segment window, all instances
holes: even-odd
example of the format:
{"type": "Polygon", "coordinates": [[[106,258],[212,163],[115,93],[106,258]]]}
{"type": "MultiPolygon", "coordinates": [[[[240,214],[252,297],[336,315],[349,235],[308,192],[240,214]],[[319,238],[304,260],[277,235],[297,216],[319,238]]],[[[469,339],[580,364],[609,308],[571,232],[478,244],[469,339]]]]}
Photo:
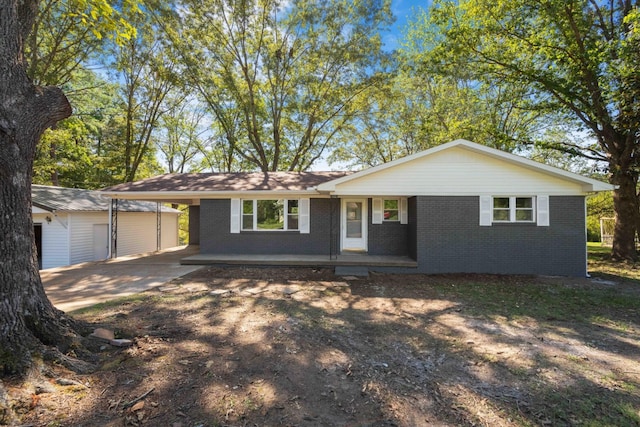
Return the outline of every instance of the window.
{"type": "Polygon", "coordinates": [[[534,207],[534,197],[493,197],[493,222],[535,222],[534,207]]]}
{"type": "Polygon", "coordinates": [[[299,224],[298,211],[299,204],[299,200],[273,199],[266,200],[242,200],[242,230],[259,230],[263,231],[270,230],[299,230],[299,224]]]}
{"type": "Polygon", "coordinates": [[[383,221],[400,221],[399,212],[399,199],[383,199],[383,221]]]}
{"type": "Polygon", "coordinates": [[[379,198],[372,198],[371,204],[372,208],[371,223],[374,224],[381,224],[385,222],[398,222],[401,224],[408,224],[408,199],[404,197],[387,199],[379,198]]]}
{"type": "Polygon", "coordinates": [[[298,230],[299,216],[298,218],[299,210],[299,200],[287,200],[287,229],[292,230],[298,230]]]}

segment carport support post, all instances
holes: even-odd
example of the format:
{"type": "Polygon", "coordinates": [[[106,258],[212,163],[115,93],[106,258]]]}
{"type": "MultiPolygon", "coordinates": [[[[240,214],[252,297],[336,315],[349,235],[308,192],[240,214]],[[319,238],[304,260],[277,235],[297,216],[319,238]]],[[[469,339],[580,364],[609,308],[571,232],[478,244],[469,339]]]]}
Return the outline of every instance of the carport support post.
{"type": "Polygon", "coordinates": [[[110,243],[109,252],[110,258],[117,258],[117,228],[118,206],[118,199],[112,199],[109,208],[110,217],[109,218],[110,222],[109,227],[111,235],[110,236],[110,243]]]}
{"type": "Polygon", "coordinates": [[[157,247],[157,251],[159,251],[162,249],[161,242],[161,206],[160,202],[156,202],[156,222],[157,230],[156,228],[157,247]]]}

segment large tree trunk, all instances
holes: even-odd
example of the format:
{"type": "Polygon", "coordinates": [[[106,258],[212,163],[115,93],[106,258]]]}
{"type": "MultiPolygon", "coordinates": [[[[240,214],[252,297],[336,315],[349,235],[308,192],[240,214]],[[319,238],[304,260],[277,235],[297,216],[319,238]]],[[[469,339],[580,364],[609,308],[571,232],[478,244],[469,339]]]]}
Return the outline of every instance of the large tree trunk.
{"type": "Polygon", "coordinates": [[[31,187],[33,163],[37,144],[44,130],[71,114],[71,108],[65,96],[57,87],[35,87],[27,76],[23,52],[23,45],[37,12],[39,2],[23,0],[0,0],[0,373],[23,373],[30,365],[34,353],[45,351],[47,345],[54,345],[64,351],[74,340],[75,335],[70,325],[72,321],[60,311],[54,308],[46,296],[39,276],[31,213],[31,187]]]}
{"type": "Polygon", "coordinates": [[[637,260],[637,254],[635,244],[635,239],[639,209],[636,191],[637,183],[637,179],[632,173],[626,172],[613,172],[611,182],[619,187],[613,193],[614,209],[616,217],[613,240],[612,257],[617,260],[629,260],[633,261],[637,260]]]}

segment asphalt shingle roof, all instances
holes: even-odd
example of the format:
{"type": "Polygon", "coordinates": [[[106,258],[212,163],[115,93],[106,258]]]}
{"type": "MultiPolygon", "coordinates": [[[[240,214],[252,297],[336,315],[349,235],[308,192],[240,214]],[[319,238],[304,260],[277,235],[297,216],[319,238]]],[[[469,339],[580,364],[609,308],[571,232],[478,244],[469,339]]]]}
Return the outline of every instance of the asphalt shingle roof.
{"type": "Polygon", "coordinates": [[[124,192],[193,191],[301,191],[335,179],[343,177],[352,172],[265,172],[211,173],[198,173],[166,174],[130,183],[125,183],[109,187],[102,190],[115,192],[120,191],[124,192]]]}
{"type": "MultiPolygon", "coordinates": [[[[111,199],[101,194],[97,191],[82,189],[37,185],[32,185],[31,191],[32,195],[32,204],[42,209],[49,211],[69,212],[78,211],[108,211],[111,199]]],[[[156,202],[151,202],[124,200],[119,200],[118,205],[118,210],[125,212],[156,212],[156,202]]],[[[180,211],[163,206],[161,212],[173,212],[177,213],[180,211]]]]}

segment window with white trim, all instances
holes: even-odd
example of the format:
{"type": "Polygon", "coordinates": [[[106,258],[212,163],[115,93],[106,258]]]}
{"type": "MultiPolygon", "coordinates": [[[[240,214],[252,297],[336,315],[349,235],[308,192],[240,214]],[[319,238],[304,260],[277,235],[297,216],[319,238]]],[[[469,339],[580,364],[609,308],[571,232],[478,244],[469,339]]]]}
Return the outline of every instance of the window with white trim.
{"type": "Polygon", "coordinates": [[[372,198],[372,213],[371,218],[372,224],[381,224],[384,222],[398,222],[401,224],[408,224],[408,200],[405,196],[399,198],[372,198]]]}
{"type": "Polygon", "coordinates": [[[400,208],[398,199],[383,199],[383,221],[388,222],[395,222],[400,221],[400,208]]]}
{"type": "Polygon", "coordinates": [[[299,200],[295,199],[290,200],[284,199],[243,199],[241,204],[242,208],[242,231],[249,231],[299,230],[299,200]]]}
{"type": "Polygon", "coordinates": [[[493,222],[535,222],[535,197],[501,197],[493,197],[493,222]]]}

